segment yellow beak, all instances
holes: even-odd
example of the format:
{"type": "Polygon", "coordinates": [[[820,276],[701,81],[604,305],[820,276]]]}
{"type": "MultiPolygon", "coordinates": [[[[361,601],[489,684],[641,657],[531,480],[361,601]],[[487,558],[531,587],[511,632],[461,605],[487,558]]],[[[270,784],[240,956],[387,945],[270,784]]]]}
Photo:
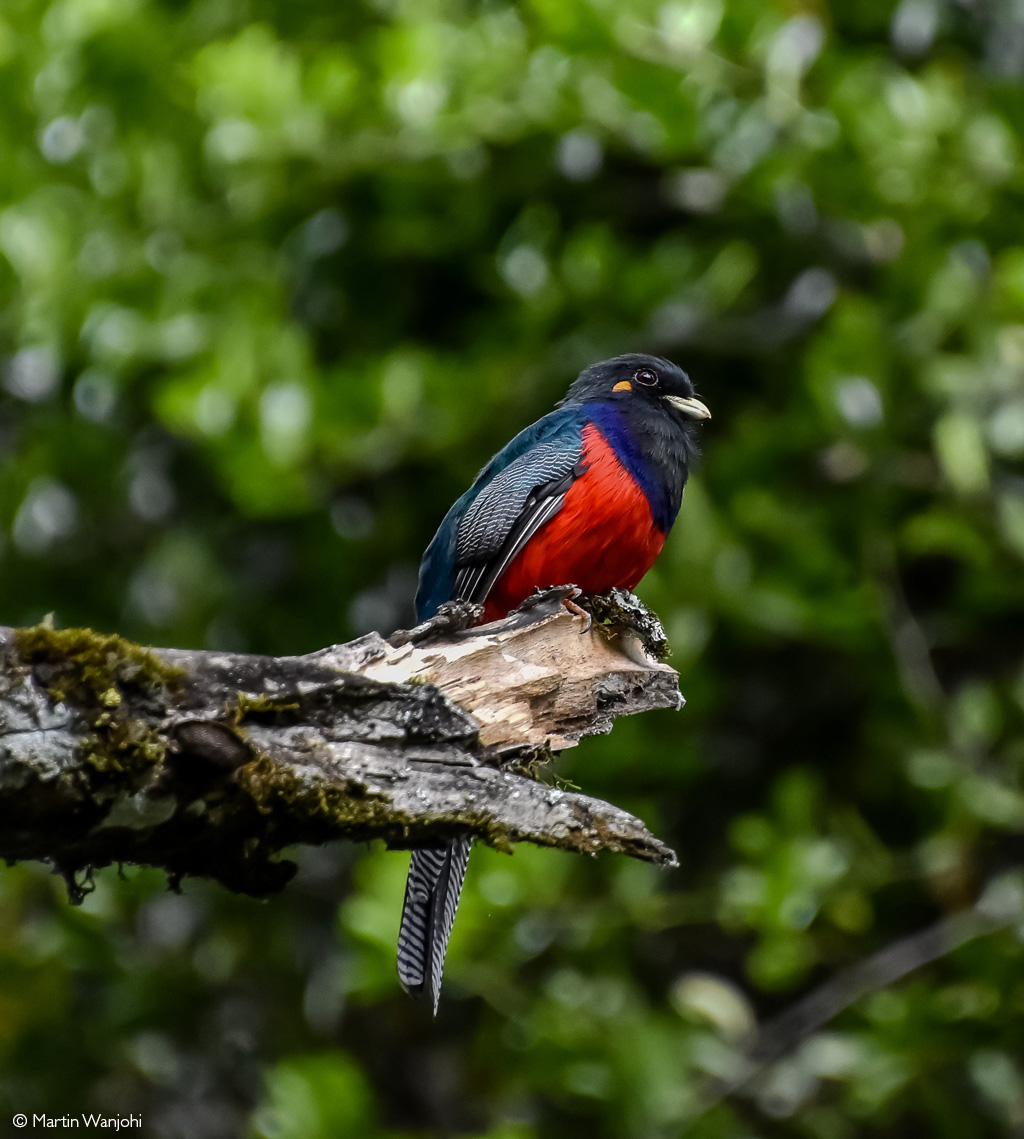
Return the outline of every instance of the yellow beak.
{"type": "Polygon", "coordinates": [[[711,412],[703,402],[696,398],[686,398],[666,394],[663,398],[674,407],[690,417],[699,420],[711,418],[711,412]]]}

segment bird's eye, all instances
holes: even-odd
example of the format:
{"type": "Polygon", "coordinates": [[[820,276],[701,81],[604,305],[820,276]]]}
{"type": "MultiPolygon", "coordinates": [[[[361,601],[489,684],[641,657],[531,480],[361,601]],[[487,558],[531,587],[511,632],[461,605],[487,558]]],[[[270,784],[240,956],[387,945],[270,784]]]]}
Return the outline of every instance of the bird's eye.
{"type": "Polygon", "coordinates": [[[649,369],[641,369],[636,372],[633,378],[635,382],[643,386],[655,386],[658,382],[658,374],[649,369]]]}

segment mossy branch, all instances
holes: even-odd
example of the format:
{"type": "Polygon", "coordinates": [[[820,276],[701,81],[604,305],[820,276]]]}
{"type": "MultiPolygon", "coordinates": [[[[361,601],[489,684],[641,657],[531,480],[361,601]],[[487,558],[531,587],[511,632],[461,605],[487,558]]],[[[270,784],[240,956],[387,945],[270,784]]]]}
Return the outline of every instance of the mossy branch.
{"type": "Polygon", "coordinates": [[[563,586],[538,595],[504,621],[472,629],[473,607],[452,605],[433,621],[387,641],[375,634],[305,656],[280,658],[202,651],[149,649],[92,630],[0,629],[0,858],[48,860],[73,884],[82,870],[117,862],[161,866],[176,880],[187,874],[212,878],[237,891],[263,896],[283,887],[295,868],[276,856],[289,844],[380,838],[396,848],[429,844],[462,832],[503,850],[522,840],[588,854],[604,849],[670,865],[675,857],[640,821],[610,804],[530,779],[539,756],[573,745],[584,735],[609,730],[614,716],[682,704],[675,671],[654,658],[664,649],[658,622],[629,595],[600,599],[594,624],[562,603],[576,591],[563,586]]]}

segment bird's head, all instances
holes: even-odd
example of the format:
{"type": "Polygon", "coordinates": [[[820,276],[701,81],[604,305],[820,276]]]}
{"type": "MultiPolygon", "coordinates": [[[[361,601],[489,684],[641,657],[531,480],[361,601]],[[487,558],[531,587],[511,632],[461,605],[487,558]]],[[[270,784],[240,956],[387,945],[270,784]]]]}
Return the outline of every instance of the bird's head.
{"type": "Polygon", "coordinates": [[[637,405],[658,408],[681,425],[710,418],[710,410],[696,397],[692,381],[677,365],[663,358],[642,354],[627,354],[597,363],[584,370],[571,386],[563,403],[622,402],[626,408],[637,405]]]}

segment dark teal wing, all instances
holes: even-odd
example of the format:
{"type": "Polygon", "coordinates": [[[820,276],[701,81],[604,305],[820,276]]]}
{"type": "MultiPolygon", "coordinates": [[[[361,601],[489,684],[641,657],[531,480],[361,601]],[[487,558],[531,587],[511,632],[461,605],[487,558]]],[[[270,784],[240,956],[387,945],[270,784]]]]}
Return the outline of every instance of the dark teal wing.
{"type": "Polygon", "coordinates": [[[417,620],[422,621],[433,615],[444,601],[455,599],[483,600],[501,573],[541,525],[556,513],[569,486],[582,471],[583,428],[588,420],[580,407],[559,408],[519,434],[483,468],[468,491],[452,506],[423,556],[416,602],[417,620]]]}

